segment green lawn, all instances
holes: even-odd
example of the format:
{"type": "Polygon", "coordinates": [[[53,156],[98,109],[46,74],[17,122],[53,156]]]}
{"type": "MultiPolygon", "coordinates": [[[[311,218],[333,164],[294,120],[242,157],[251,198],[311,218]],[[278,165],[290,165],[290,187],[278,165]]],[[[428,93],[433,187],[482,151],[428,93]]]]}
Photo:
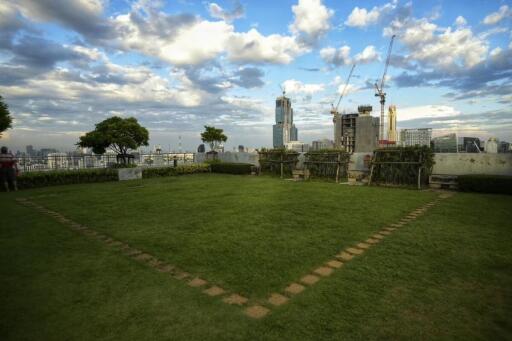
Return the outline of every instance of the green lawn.
{"type": "Polygon", "coordinates": [[[345,266],[261,320],[247,319],[240,308],[229,306],[163,274],[146,267],[97,242],[71,231],[51,218],[14,202],[14,197],[31,197],[33,201],[154,255],[234,292],[241,293],[255,302],[263,301],[271,292],[282,292],[284,287],[333,257],[339,251],[367,238],[387,224],[395,222],[412,210],[437,197],[434,192],[370,187],[354,187],[318,182],[292,182],[266,177],[230,176],[206,174],[129,182],[56,187],[0,195],[3,218],[0,233],[1,291],[0,306],[2,339],[257,339],[272,340],[458,338],[483,339],[506,339],[512,337],[512,271],[511,196],[460,194],[443,201],[422,216],[345,266]]]}

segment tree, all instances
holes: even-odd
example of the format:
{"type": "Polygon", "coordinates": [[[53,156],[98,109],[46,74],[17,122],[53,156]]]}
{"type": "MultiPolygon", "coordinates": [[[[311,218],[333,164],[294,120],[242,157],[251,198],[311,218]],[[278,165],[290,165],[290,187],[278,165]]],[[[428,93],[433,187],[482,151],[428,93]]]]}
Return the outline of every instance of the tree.
{"type": "Polygon", "coordinates": [[[12,127],[12,118],[8,108],[8,106],[3,100],[2,96],[0,94],[0,138],[2,133],[2,132],[12,127]]]}
{"type": "Polygon", "coordinates": [[[120,158],[126,163],[128,150],[135,149],[143,145],[148,146],[149,134],[146,128],[142,127],[134,117],[125,119],[115,116],[96,124],[95,130],[91,131],[80,137],[80,141],[76,144],[81,147],[87,147],[92,148],[93,152],[97,154],[103,154],[108,148],[117,153],[120,158]]]}
{"type": "Polygon", "coordinates": [[[210,145],[210,149],[213,150],[222,142],[226,142],[227,140],[227,136],[223,134],[223,129],[218,129],[212,126],[205,126],[205,130],[202,134],[201,132],[201,137],[202,141],[209,144],[210,145]]]}

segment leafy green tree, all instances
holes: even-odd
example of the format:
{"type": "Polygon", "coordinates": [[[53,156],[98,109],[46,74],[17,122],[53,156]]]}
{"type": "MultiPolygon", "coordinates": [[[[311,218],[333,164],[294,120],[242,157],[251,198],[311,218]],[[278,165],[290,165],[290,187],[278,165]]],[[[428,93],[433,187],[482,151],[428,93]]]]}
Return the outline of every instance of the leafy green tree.
{"type": "Polygon", "coordinates": [[[0,96],[0,138],[2,133],[2,132],[12,127],[12,118],[10,113],[8,109],[8,106],[4,101],[1,95],[0,96]]]}
{"type": "Polygon", "coordinates": [[[227,136],[223,133],[223,129],[218,129],[212,126],[205,126],[205,130],[201,135],[202,142],[207,143],[210,145],[210,149],[213,150],[222,142],[226,142],[227,140],[227,136]]]}
{"type": "Polygon", "coordinates": [[[96,124],[95,130],[91,131],[80,137],[80,140],[77,144],[78,146],[92,148],[93,152],[97,154],[103,154],[108,148],[117,153],[120,158],[126,163],[128,151],[136,149],[143,145],[148,146],[149,134],[146,128],[142,127],[135,118],[123,118],[115,116],[96,124]]]}

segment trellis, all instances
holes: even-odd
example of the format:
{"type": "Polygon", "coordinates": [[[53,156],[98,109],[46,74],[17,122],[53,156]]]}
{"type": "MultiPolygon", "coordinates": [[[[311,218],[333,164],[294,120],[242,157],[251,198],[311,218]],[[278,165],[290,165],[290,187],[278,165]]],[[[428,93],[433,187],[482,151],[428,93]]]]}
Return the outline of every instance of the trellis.
{"type": "Polygon", "coordinates": [[[306,159],[304,163],[307,171],[309,172],[309,177],[314,177],[335,178],[337,184],[339,183],[339,179],[343,177],[347,177],[348,171],[348,165],[350,161],[350,154],[344,151],[339,150],[326,150],[324,151],[309,152],[305,154],[306,159]]]}
{"type": "Polygon", "coordinates": [[[274,174],[279,174],[281,178],[284,178],[284,174],[291,175],[292,171],[298,161],[298,152],[282,149],[273,149],[271,150],[266,150],[258,151],[259,159],[260,169],[262,173],[267,172],[274,174]]]}
{"type": "Polygon", "coordinates": [[[423,183],[425,186],[428,182],[428,178],[432,171],[433,163],[433,153],[429,147],[424,146],[422,147],[411,147],[383,148],[375,150],[371,162],[369,185],[377,183],[400,185],[416,185],[419,190],[423,183]]]}

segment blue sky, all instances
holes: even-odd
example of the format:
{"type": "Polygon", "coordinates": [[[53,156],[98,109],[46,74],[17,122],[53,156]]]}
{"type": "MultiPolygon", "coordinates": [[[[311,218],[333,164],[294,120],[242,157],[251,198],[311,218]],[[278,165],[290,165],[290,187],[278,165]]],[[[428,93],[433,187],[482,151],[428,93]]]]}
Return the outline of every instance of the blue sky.
{"type": "Polygon", "coordinates": [[[9,105],[15,119],[14,128],[3,135],[2,142],[14,149],[23,149],[27,144],[71,150],[79,135],[92,129],[96,123],[112,115],[134,116],[150,130],[151,144],[175,149],[181,135],[185,149],[194,150],[200,142],[199,134],[204,124],[223,128],[228,136],[228,149],[241,144],[252,147],[271,146],[274,100],[283,85],[292,100],[300,139],[306,142],[332,136],[333,127],[329,111],[345,81],[352,64],[358,64],[340,109],[351,113],[359,104],[372,104],[376,116],[380,107],[371,84],[381,77],[391,35],[396,34],[387,81],[387,103],[397,105],[398,128],[433,127],[435,135],[451,132],[484,138],[493,136],[512,141],[512,32],[512,5],[506,1],[332,1],[310,0],[280,1],[192,1],[8,0],[0,3],[0,93],[9,105]]]}

